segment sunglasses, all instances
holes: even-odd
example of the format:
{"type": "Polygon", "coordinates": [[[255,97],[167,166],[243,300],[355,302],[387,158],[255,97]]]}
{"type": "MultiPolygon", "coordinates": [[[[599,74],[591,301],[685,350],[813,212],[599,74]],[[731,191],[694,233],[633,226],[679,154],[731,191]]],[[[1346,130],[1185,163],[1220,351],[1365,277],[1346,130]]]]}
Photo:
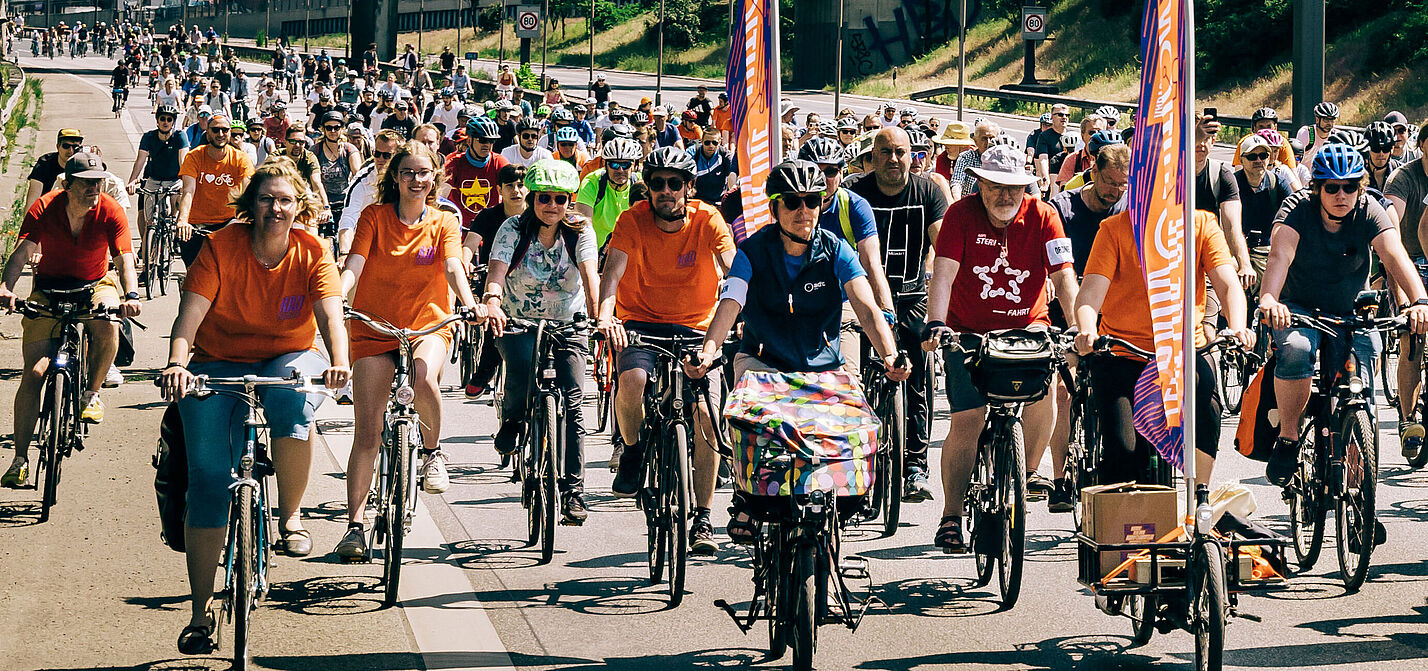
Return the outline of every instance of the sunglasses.
{"type": "Polygon", "coordinates": [[[75,150],[81,147],[83,145],[80,143],[63,143],[58,146],[64,149],[75,150]]]}
{"type": "Polygon", "coordinates": [[[559,147],[575,147],[577,143],[569,141],[562,141],[557,143],[559,147]]]}
{"type": "Polygon", "coordinates": [[[717,146],[721,143],[715,139],[711,141],[703,141],[703,146],[717,146]]]}
{"type": "Polygon", "coordinates": [[[172,123],[176,121],[176,117],[170,116],[161,116],[156,118],[159,123],[169,122],[167,123],[172,123]]]}
{"type": "Polygon", "coordinates": [[[857,131],[854,129],[839,129],[838,132],[840,134],[856,134],[857,131]]]}
{"type": "Polygon", "coordinates": [[[331,132],[337,132],[343,129],[341,125],[328,125],[323,127],[323,130],[331,132]]]}
{"type": "Polygon", "coordinates": [[[1376,146],[1371,146],[1370,151],[1374,153],[1391,153],[1394,145],[1390,145],[1376,146]]]}
{"type": "Polygon", "coordinates": [[[788,195],[780,196],[779,200],[783,202],[786,208],[791,211],[804,207],[811,210],[817,210],[821,208],[823,199],[822,194],[810,194],[804,196],[788,195]]]}
{"type": "MultiPolygon", "coordinates": [[[[228,127],[216,127],[210,126],[208,130],[215,134],[219,134],[228,133],[231,129],[228,127]]],[[[293,140],[289,140],[290,142],[293,140]]]]}
{"type": "Polygon", "coordinates": [[[1359,182],[1350,182],[1342,184],[1331,182],[1323,185],[1322,188],[1323,192],[1330,195],[1336,195],[1342,191],[1345,195],[1351,195],[1357,192],[1360,187],[1359,182]]]}
{"type": "Polygon", "coordinates": [[[530,134],[524,133],[519,136],[523,139],[531,140],[536,139],[540,136],[537,134],[530,134]]]}
{"type": "Polygon", "coordinates": [[[1246,160],[1255,161],[1264,161],[1268,159],[1270,155],[1268,152],[1262,152],[1258,153],[1252,154],[1247,154],[1243,156],[1246,160]]]}
{"type": "Polygon", "coordinates": [[[864,126],[863,129],[865,131],[874,131],[879,129],[881,127],[871,126],[864,126]]]}
{"type": "Polygon", "coordinates": [[[928,155],[928,151],[915,151],[910,153],[911,160],[925,160],[928,155]]]}
{"type": "Polygon", "coordinates": [[[375,150],[373,152],[374,157],[379,158],[386,159],[390,159],[394,156],[395,152],[387,152],[375,150]]]}
{"type": "Polygon", "coordinates": [[[835,178],[840,176],[842,172],[842,169],[836,166],[822,167],[822,171],[826,178],[835,178]]]}
{"type": "Polygon", "coordinates": [[[631,169],[633,165],[633,161],[612,161],[606,163],[608,168],[614,170],[627,170],[631,169]]]}
{"type": "Polygon", "coordinates": [[[541,193],[536,195],[535,200],[542,205],[549,205],[552,201],[559,206],[564,206],[570,201],[569,196],[562,194],[541,193]]]}
{"type": "Polygon", "coordinates": [[[682,177],[672,177],[668,178],[660,177],[652,177],[645,182],[652,192],[664,191],[667,189],[671,191],[681,191],[686,187],[688,182],[682,177]]]}
{"type": "Polygon", "coordinates": [[[1058,117],[1069,118],[1069,113],[1053,113],[1052,116],[1054,117],[1058,117]]]}

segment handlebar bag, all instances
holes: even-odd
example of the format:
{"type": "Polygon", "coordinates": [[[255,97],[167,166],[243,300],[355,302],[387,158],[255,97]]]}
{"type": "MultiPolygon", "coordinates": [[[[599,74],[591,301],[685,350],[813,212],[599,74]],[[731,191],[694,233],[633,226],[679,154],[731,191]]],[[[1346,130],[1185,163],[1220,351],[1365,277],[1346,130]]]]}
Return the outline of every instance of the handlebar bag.
{"type": "Polygon", "coordinates": [[[723,412],[729,426],[734,460],[736,486],[741,492],[761,496],[789,496],[824,491],[840,496],[860,496],[869,492],[873,479],[872,467],[880,424],[859,387],[846,372],[794,373],[748,371],[732,391],[723,412]]]}
{"type": "Polygon", "coordinates": [[[990,400],[1003,402],[1026,403],[1042,399],[1049,389],[1055,362],[1056,349],[1049,331],[1026,329],[1008,329],[987,334],[981,343],[976,365],[971,371],[974,384],[990,400]]]}

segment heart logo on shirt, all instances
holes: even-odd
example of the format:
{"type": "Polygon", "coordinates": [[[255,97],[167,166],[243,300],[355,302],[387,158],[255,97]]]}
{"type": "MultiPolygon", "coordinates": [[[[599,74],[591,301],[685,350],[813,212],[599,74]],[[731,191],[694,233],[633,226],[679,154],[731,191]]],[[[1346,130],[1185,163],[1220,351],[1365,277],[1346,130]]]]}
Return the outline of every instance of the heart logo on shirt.
{"type": "Polygon", "coordinates": [[[210,184],[214,182],[215,176],[213,173],[206,173],[202,176],[206,182],[210,184]]]}

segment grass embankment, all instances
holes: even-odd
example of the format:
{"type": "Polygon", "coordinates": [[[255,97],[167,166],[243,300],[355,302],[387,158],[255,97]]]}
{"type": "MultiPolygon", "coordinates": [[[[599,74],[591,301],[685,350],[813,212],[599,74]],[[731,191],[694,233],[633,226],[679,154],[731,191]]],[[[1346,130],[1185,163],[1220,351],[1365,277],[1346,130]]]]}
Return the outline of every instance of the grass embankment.
{"type": "MultiPolygon", "coordinates": [[[[35,159],[33,149],[35,138],[33,133],[21,133],[25,128],[37,126],[43,103],[43,91],[37,78],[26,79],[18,101],[3,129],[6,149],[0,166],[7,174],[26,174],[35,159]],[[17,165],[14,158],[22,150],[25,155],[23,162],[17,165]],[[23,147],[16,143],[26,142],[23,147]]],[[[23,220],[24,210],[20,207],[27,185],[26,181],[20,179],[12,198],[11,210],[0,227],[0,244],[7,258],[14,245],[15,237],[23,220]]],[[[0,77],[7,81],[15,67],[9,64],[0,64],[0,77]]]]}

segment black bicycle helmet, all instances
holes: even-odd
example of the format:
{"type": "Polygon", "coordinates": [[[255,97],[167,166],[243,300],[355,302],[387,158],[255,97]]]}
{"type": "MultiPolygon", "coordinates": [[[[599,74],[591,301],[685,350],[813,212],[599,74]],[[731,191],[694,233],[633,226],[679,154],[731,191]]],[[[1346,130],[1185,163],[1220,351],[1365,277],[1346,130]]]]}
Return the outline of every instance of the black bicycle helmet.
{"type": "Polygon", "coordinates": [[[500,138],[500,132],[499,128],[495,122],[489,118],[482,115],[478,115],[470,118],[466,124],[466,131],[467,137],[471,137],[489,140],[496,140],[500,138]]]}
{"type": "Polygon", "coordinates": [[[557,107],[550,113],[550,120],[554,123],[572,123],[574,120],[573,114],[568,110],[561,107],[557,107]]]}
{"type": "Polygon", "coordinates": [[[1256,110],[1252,115],[1250,119],[1252,123],[1263,120],[1269,120],[1278,121],[1278,116],[1277,111],[1273,108],[1267,107],[1263,107],[1256,110]]]}
{"type": "Polygon", "coordinates": [[[334,121],[344,125],[346,124],[346,119],[343,113],[335,111],[329,111],[322,115],[319,120],[319,125],[321,125],[334,121]]]}
{"type": "Polygon", "coordinates": [[[672,171],[682,173],[687,179],[691,179],[695,176],[697,169],[694,158],[684,151],[674,146],[657,148],[646,157],[641,177],[648,180],[655,170],[661,170],[672,171]]]}
{"type": "Polygon", "coordinates": [[[166,103],[161,105],[156,109],[155,114],[156,117],[167,114],[176,118],[179,116],[179,110],[175,105],[166,103]]]}
{"type": "Polygon", "coordinates": [[[1327,143],[1336,143],[1346,145],[1362,153],[1369,151],[1369,144],[1363,133],[1353,130],[1345,128],[1338,128],[1330,134],[1327,139],[1327,143]]]}
{"type": "Polygon", "coordinates": [[[766,192],[770,198],[793,193],[821,193],[827,189],[826,178],[817,164],[807,160],[795,159],[775,165],[766,181],[766,192]]]}
{"type": "Polygon", "coordinates": [[[1316,105],[1313,110],[1313,113],[1316,118],[1328,118],[1335,119],[1339,118],[1340,112],[1338,105],[1332,102],[1325,101],[1316,105]]]}
{"type": "Polygon", "coordinates": [[[822,165],[835,165],[842,167],[847,163],[842,145],[830,138],[820,136],[809,139],[798,152],[798,159],[822,165]]]}
{"type": "Polygon", "coordinates": [[[527,117],[521,119],[516,125],[516,132],[519,133],[527,131],[542,131],[542,123],[536,119],[527,117]]]}
{"type": "Polygon", "coordinates": [[[1384,121],[1376,121],[1371,123],[1365,128],[1364,135],[1370,149],[1378,148],[1380,149],[1392,147],[1396,140],[1396,135],[1392,126],[1388,123],[1384,121]]]}
{"type": "Polygon", "coordinates": [[[918,149],[931,150],[931,143],[926,133],[919,129],[914,127],[906,130],[909,140],[909,144],[910,148],[916,150],[918,149]]]}
{"type": "Polygon", "coordinates": [[[607,130],[615,137],[626,138],[633,139],[635,132],[634,128],[628,124],[622,123],[617,123],[610,126],[607,130]]]}

